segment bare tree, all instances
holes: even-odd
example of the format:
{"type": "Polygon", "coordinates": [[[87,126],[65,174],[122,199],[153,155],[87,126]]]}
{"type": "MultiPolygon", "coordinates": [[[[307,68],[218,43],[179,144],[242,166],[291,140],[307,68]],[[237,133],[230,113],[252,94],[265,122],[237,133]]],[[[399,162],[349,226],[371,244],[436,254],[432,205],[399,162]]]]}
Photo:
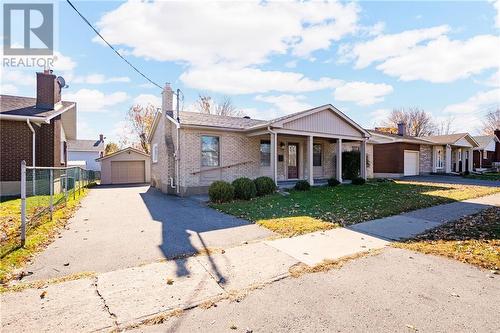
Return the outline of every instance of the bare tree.
{"type": "Polygon", "coordinates": [[[390,127],[397,127],[399,123],[405,123],[406,127],[407,135],[416,136],[418,137],[430,135],[435,132],[435,127],[430,114],[426,113],[424,110],[417,107],[412,107],[407,110],[403,108],[394,109],[383,126],[390,127]]]}
{"type": "Polygon", "coordinates": [[[489,112],[488,113],[485,117],[483,121],[483,130],[484,134],[488,135],[493,134],[496,129],[500,129],[500,109],[498,106],[496,109],[489,112]]]}
{"type": "Polygon", "coordinates": [[[237,109],[235,105],[232,102],[231,97],[225,96],[219,101],[215,101],[211,96],[205,95],[200,94],[198,99],[195,103],[200,112],[205,113],[218,115],[229,116],[233,116],[237,117],[243,115],[242,111],[237,109]]]}
{"type": "Polygon", "coordinates": [[[449,117],[440,121],[435,124],[435,130],[434,134],[437,135],[444,135],[453,134],[454,132],[453,127],[453,123],[455,119],[454,117],[449,117]]]}
{"type": "Polygon", "coordinates": [[[149,145],[147,141],[147,136],[151,129],[155,114],[155,107],[149,103],[146,107],[139,105],[135,105],[130,108],[128,114],[128,121],[131,129],[136,136],[137,134],[137,139],[139,140],[141,149],[145,152],[149,154],[149,145]]]}

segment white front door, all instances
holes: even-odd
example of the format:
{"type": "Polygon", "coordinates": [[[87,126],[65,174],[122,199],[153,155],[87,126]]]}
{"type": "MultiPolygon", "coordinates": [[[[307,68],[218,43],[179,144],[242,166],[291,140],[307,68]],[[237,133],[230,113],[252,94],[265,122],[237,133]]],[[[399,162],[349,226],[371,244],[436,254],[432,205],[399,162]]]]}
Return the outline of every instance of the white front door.
{"type": "Polygon", "coordinates": [[[409,151],[405,150],[404,153],[404,176],[411,176],[418,175],[419,163],[418,165],[419,159],[419,152],[417,151],[409,151]]]}

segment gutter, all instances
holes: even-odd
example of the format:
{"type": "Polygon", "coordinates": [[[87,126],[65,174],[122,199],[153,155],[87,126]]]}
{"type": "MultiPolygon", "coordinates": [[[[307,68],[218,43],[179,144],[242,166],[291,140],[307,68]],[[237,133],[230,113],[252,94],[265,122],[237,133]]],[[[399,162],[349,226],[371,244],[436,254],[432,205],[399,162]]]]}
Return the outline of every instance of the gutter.
{"type": "Polygon", "coordinates": [[[17,115],[1,114],[0,117],[1,120],[23,121],[28,121],[28,125],[30,121],[36,123],[44,123],[48,124],[50,123],[50,119],[33,116],[23,116],[17,115]]]}
{"type": "Polygon", "coordinates": [[[276,186],[278,181],[277,178],[277,149],[278,143],[277,136],[277,132],[276,132],[272,130],[270,124],[268,127],[267,125],[267,130],[273,135],[275,136],[274,145],[272,155],[273,153],[273,158],[274,162],[273,167],[272,173],[273,171],[273,176],[276,186]]]}

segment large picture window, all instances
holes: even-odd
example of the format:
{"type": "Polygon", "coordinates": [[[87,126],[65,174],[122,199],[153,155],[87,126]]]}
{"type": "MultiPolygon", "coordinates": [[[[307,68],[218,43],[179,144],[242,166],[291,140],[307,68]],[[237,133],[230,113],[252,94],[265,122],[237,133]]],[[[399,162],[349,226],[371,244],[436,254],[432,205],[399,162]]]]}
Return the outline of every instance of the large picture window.
{"type": "Polygon", "coordinates": [[[320,144],[313,144],[313,166],[322,166],[322,145],[320,144]]]}
{"type": "Polygon", "coordinates": [[[215,167],[219,166],[219,151],[220,153],[219,137],[213,136],[202,136],[201,141],[202,139],[201,152],[201,157],[202,161],[201,162],[203,167],[215,167]]]}
{"type": "Polygon", "coordinates": [[[269,140],[261,140],[260,145],[260,165],[263,166],[270,166],[271,149],[271,145],[269,140]]]}

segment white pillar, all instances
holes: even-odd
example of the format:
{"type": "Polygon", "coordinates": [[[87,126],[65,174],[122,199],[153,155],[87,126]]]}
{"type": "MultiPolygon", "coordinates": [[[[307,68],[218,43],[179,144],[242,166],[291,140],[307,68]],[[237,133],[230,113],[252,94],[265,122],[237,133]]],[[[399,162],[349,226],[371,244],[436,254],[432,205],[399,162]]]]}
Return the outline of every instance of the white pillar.
{"type": "Polygon", "coordinates": [[[468,166],[468,171],[471,172],[473,171],[473,149],[471,148],[467,151],[469,151],[468,166]]]}
{"type": "Polygon", "coordinates": [[[277,186],[277,133],[270,133],[271,139],[271,164],[272,176],[277,186]]]}
{"type": "Polygon", "coordinates": [[[451,146],[447,145],[445,151],[445,172],[447,173],[451,173],[451,166],[452,156],[451,146]]]}
{"type": "Polygon", "coordinates": [[[342,139],[338,138],[340,139],[337,139],[336,152],[336,179],[340,182],[342,182],[342,139]]]}
{"type": "Polygon", "coordinates": [[[308,139],[308,180],[311,186],[314,185],[313,170],[313,136],[309,136],[308,139]]]}
{"type": "Polygon", "coordinates": [[[360,176],[364,179],[366,180],[367,178],[367,172],[366,153],[366,141],[362,141],[360,145],[360,165],[361,163],[360,170],[360,176]]]}
{"type": "Polygon", "coordinates": [[[437,158],[438,156],[436,146],[432,146],[432,173],[436,173],[437,171],[437,158]]]}

